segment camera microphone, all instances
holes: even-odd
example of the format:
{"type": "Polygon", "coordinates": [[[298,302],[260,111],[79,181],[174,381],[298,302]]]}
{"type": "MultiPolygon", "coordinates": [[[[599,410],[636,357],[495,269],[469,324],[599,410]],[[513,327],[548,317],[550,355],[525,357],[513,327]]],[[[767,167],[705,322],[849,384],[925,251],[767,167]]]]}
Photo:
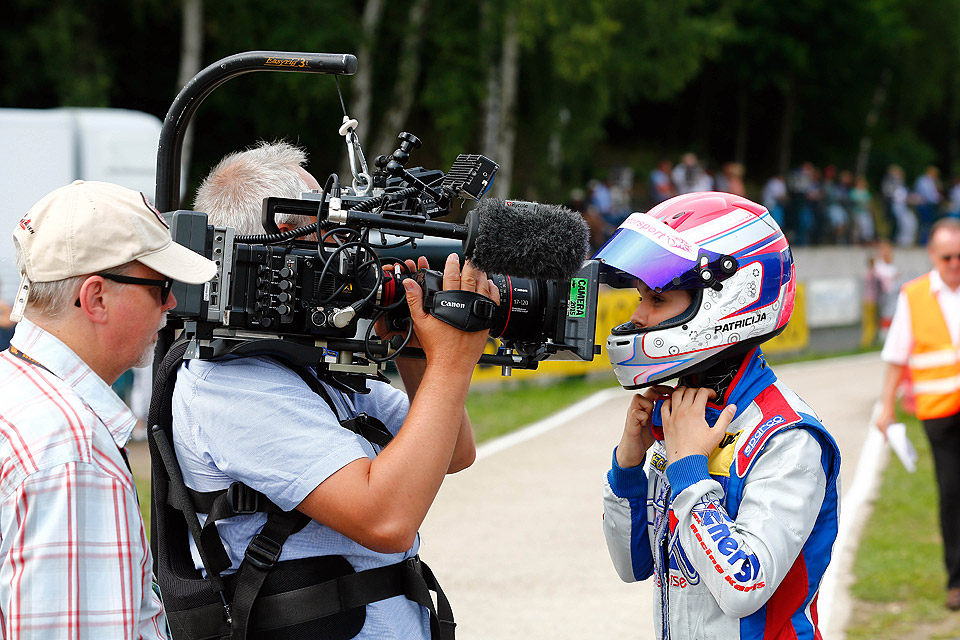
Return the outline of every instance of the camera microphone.
{"type": "Polygon", "coordinates": [[[503,274],[523,278],[540,278],[550,280],[569,280],[581,267],[588,254],[588,227],[580,214],[563,206],[489,198],[480,201],[477,207],[468,214],[467,223],[474,231],[472,242],[466,242],[465,252],[476,267],[490,274],[503,274]]]}

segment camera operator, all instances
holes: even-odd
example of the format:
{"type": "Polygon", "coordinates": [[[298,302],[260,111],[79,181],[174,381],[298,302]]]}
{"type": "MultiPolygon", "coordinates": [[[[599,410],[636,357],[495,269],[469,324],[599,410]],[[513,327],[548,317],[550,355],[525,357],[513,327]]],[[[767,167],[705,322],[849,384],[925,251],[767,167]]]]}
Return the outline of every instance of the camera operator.
{"type": "Polygon", "coordinates": [[[170,288],[174,279],[197,285],[215,275],[217,265],[172,241],[168,226],[141,193],[108,183],[76,181],[45,196],[24,215],[13,233],[18,268],[24,276],[12,316],[26,315],[18,324],[9,349],[0,353],[0,463],[4,469],[0,503],[0,638],[167,638],[164,610],[152,587],[152,561],[132,475],[123,450],[137,419],[110,387],[127,368],[148,364],[168,310],[177,304],[170,288]]]}
{"type": "MultiPolygon", "coordinates": [[[[181,366],[173,397],[174,444],[186,485],[195,492],[221,491],[237,481],[264,495],[282,511],[298,510],[310,517],[306,525],[283,542],[276,571],[290,571],[297,583],[313,584],[330,578],[305,559],[339,556],[356,572],[403,563],[418,567],[419,529],[446,475],[471,465],[476,456],[473,434],[464,403],[474,367],[485,346],[487,331],[465,333],[423,312],[420,287],[408,278],[404,283],[417,343],[426,354],[426,360],[397,359],[406,394],[381,381],[368,381],[369,394],[347,393],[323,372],[305,371],[270,356],[253,356],[215,361],[190,360],[181,366]],[[340,424],[363,413],[379,421],[394,437],[383,449],[340,424]],[[319,394],[314,391],[310,376],[319,376],[319,394]]],[[[318,182],[303,169],[304,151],[282,142],[265,144],[227,157],[213,169],[198,191],[195,208],[208,214],[210,224],[257,232],[263,197],[295,197],[318,182]]],[[[394,592],[359,609],[365,614],[359,634],[317,626],[307,628],[305,637],[430,638],[439,628],[428,607],[394,592]]],[[[232,566],[224,573],[244,578],[245,551],[268,519],[264,512],[219,520],[218,529],[232,566]]],[[[474,292],[497,299],[497,288],[468,262],[461,272],[458,256],[448,256],[443,271],[443,288],[474,292]]],[[[422,257],[417,264],[407,260],[407,270],[428,266],[422,257]]],[[[203,566],[194,546],[194,565],[203,566]]]]}

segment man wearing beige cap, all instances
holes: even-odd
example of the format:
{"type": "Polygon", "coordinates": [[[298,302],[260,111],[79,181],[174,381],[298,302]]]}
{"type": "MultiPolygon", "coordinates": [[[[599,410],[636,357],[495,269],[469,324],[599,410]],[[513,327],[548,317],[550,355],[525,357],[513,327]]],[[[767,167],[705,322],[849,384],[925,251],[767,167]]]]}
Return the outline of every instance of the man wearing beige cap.
{"type": "Polygon", "coordinates": [[[143,194],[111,184],[78,181],[49,193],[24,215],[12,233],[22,278],[11,316],[20,320],[9,349],[0,355],[0,636],[8,638],[166,638],[166,625],[162,604],[152,588],[152,560],[138,505],[135,486],[122,449],[137,419],[109,387],[127,368],[148,363],[166,312],[177,304],[170,290],[173,279],[199,285],[215,275],[216,264],[173,242],[167,225],[143,194]]]}

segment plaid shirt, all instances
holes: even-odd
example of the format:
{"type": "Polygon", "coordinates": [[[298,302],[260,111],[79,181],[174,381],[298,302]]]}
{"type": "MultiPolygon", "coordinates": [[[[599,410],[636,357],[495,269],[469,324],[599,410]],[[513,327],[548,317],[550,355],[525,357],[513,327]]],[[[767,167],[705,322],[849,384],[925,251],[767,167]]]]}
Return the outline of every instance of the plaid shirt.
{"type": "Polygon", "coordinates": [[[133,479],[118,447],[127,440],[137,419],[107,384],[61,341],[25,319],[18,325],[11,345],[43,366],[32,364],[6,351],[0,353],[0,639],[27,638],[166,639],[166,623],[162,605],[152,586],[152,557],[141,518],[133,479]]]}

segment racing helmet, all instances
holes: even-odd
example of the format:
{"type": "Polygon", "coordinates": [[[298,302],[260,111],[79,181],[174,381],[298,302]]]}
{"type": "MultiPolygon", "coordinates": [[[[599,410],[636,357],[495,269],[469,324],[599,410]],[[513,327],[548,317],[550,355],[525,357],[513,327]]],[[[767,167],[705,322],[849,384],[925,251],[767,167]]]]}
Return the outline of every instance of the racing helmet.
{"type": "Polygon", "coordinates": [[[655,291],[687,289],[693,296],[686,311],[655,326],[640,328],[629,321],[614,328],[607,340],[607,352],[621,386],[634,390],[708,368],[711,364],[776,336],[784,329],[794,309],[796,278],[792,254],[784,234],[765,207],[741,196],[718,192],[699,192],[676,196],[661,203],[645,213],[632,213],[595,255],[604,269],[617,271],[622,282],[640,280],[655,291]]]}

